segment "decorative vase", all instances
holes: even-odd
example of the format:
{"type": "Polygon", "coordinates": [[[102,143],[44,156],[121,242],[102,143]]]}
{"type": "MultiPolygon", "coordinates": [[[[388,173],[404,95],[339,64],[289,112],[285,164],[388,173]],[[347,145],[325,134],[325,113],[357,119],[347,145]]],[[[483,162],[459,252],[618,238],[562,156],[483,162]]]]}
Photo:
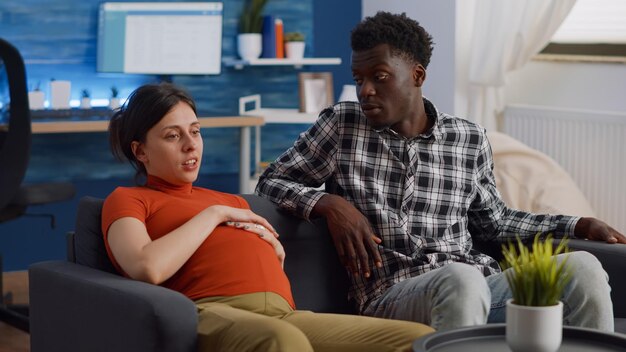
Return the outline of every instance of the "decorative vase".
{"type": "Polygon", "coordinates": [[[286,57],[289,59],[302,59],[304,56],[305,46],[305,42],[301,41],[294,41],[290,42],[285,42],[285,49],[286,57]]]}
{"type": "Polygon", "coordinates": [[[257,59],[261,55],[262,49],[262,35],[259,33],[242,33],[237,35],[237,48],[239,56],[244,60],[248,60],[257,59]]]}
{"type": "Polygon", "coordinates": [[[71,86],[71,82],[58,80],[50,82],[50,107],[53,109],[70,109],[71,86]]]}
{"type": "Polygon", "coordinates": [[[506,304],[506,341],[512,352],[554,352],[558,350],[562,341],[562,329],[563,305],[561,301],[557,305],[551,306],[525,306],[514,304],[512,299],[509,299],[506,304]]]}

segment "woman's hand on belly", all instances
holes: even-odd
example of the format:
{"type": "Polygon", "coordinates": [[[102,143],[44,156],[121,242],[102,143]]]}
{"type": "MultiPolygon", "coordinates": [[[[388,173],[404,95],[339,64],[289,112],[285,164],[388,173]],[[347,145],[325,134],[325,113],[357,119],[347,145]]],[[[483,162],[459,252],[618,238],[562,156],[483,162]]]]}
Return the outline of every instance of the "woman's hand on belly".
{"type": "Polygon", "coordinates": [[[279,236],[276,231],[270,223],[264,218],[258,215],[249,209],[238,208],[227,206],[219,205],[215,205],[207,208],[205,210],[213,209],[221,214],[221,222],[222,222],[228,225],[236,223],[243,224],[249,223],[252,224],[258,224],[262,226],[266,229],[271,232],[277,237],[279,236]]]}
{"type": "Polygon", "coordinates": [[[257,234],[259,237],[267,242],[273,247],[281,265],[284,269],[285,252],[283,247],[278,238],[279,237],[277,233],[267,228],[263,225],[257,223],[241,222],[232,222],[231,221],[224,223],[228,226],[231,226],[237,228],[243,229],[243,230],[257,234]]]}

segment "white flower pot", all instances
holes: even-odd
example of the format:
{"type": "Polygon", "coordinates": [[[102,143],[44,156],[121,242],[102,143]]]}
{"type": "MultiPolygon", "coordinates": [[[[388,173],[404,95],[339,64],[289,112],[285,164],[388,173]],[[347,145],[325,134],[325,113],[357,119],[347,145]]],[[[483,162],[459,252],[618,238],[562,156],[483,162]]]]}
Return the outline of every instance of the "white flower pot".
{"type": "Polygon", "coordinates": [[[109,108],[113,110],[114,109],[118,109],[116,108],[120,107],[120,102],[119,98],[110,98],[109,103],[109,108]]]}
{"type": "Polygon", "coordinates": [[[43,91],[32,91],[28,93],[29,105],[30,109],[33,110],[39,110],[44,109],[44,107],[45,95],[43,91]]]}
{"type": "Polygon", "coordinates": [[[83,109],[90,109],[91,107],[91,103],[90,98],[86,97],[82,97],[80,103],[80,108],[83,109]]]}
{"type": "Polygon", "coordinates": [[[299,41],[297,42],[285,42],[285,47],[286,57],[289,59],[302,59],[304,56],[305,46],[305,42],[299,41]]]}
{"type": "Polygon", "coordinates": [[[259,33],[242,33],[238,34],[237,41],[237,48],[240,58],[247,60],[257,59],[261,55],[262,49],[262,35],[259,33]]]}
{"type": "Polygon", "coordinates": [[[506,305],[506,341],[512,352],[554,352],[558,350],[562,341],[562,331],[563,305],[561,301],[555,306],[534,307],[536,306],[523,306],[514,304],[510,298],[506,305]]]}

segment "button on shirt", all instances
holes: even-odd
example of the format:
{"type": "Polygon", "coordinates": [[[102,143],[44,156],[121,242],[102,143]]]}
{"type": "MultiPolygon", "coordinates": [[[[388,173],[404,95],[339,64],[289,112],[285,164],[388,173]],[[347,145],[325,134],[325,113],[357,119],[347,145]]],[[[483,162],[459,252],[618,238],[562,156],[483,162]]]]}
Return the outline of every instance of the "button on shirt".
{"type": "Polygon", "coordinates": [[[406,138],[389,129],[375,130],[369,124],[358,103],[352,102],[341,102],[322,111],[316,123],[299,137],[295,144],[268,167],[260,179],[256,191],[296,215],[308,219],[315,204],[326,192],[344,197],[369,219],[375,233],[383,240],[379,247],[383,261],[383,268],[373,268],[371,278],[351,276],[352,284],[350,295],[362,313],[370,301],[379,297],[387,288],[405,279],[419,275],[453,262],[465,263],[476,267],[486,276],[500,271],[498,264],[493,258],[472,249],[472,238],[488,241],[506,242],[518,235],[523,239],[532,237],[539,232],[552,233],[556,236],[571,235],[578,218],[559,215],[536,215],[507,208],[496,190],[491,149],[484,129],[475,123],[439,112],[433,104],[424,99],[427,115],[434,123],[430,130],[413,138],[406,138]],[[326,191],[317,190],[323,183],[326,191]]]}

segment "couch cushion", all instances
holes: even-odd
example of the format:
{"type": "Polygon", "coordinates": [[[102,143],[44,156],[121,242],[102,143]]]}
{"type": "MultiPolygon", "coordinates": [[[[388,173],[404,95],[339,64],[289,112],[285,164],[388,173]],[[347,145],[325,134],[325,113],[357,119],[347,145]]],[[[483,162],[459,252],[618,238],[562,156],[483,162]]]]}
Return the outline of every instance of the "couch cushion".
{"type": "Polygon", "coordinates": [[[615,332],[620,332],[618,333],[626,334],[626,318],[616,318],[615,321],[615,332]]]}
{"type": "Polygon", "coordinates": [[[247,194],[243,196],[248,202],[253,211],[267,219],[275,228],[280,236],[280,240],[286,252],[285,271],[290,280],[292,291],[297,308],[319,312],[348,313],[355,313],[354,305],[348,301],[347,296],[350,282],[346,270],[341,264],[331,237],[327,229],[326,223],[321,219],[311,222],[295,217],[280,209],[267,199],[254,195],[247,194]]]}
{"type": "Polygon", "coordinates": [[[101,230],[101,213],[104,200],[97,198],[87,196],[80,199],[78,207],[75,230],[73,247],[74,251],[74,261],[79,264],[112,273],[117,273],[108,257],[104,244],[103,237],[101,230]]]}
{"type": "Polygon", "coordinates": [[[503,133],[489,131],[488,136],[492,148],[494,161],[494,172],[497,188],[506,204],[510,207],[534,213],[563,214],[579,216],[596,216],[588,200],[567,172],[554,160],[547,155],[526,145],[519,141],[503,133]]]}

